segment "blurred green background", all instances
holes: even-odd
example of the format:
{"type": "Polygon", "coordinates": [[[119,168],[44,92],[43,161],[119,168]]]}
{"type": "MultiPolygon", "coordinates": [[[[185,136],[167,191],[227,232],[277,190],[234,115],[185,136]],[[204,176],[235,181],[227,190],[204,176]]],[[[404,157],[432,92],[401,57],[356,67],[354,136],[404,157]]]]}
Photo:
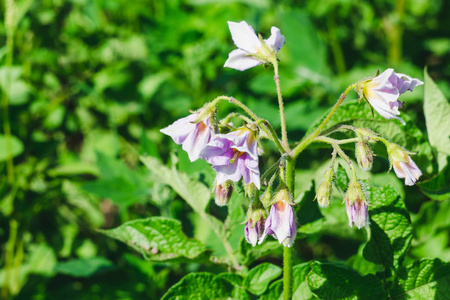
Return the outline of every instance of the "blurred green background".
{"type": "MultiPolygon", "coordinates": [[[[222,68],[233,46],[226,22],[245,20],[267,39],[272,26],[278,26],[286,39],[286,45],[279,51],[281,83],[285,100],[289,137],[292,142],[298,141],[306,131],[336,100],[347,85],[389,67],[422,80],[424,66],[446,96],[450,97],[450,2],[441,0],[354,1],[346,0],[295,1],[243,0],[140,1],[110,0],[16,0],[3,0],[1,10],[0,34],[0,85],[2,96],[0,151],[0,281],[2,298],[33,299],[156,299],[187,273],[199,270],[218,271],[220,267],[196,264],[148,263],[123,244],[99,234],[96,229],[113,228],[128,220],[159,215],[180,219],[187,236],[209,236],[199,232],[190,208],[168,187],[157,183],[139,161],[139,155],[150,155],[166,161],[172,151],[178,152],[181,168],[189,174],[202,170],[206,182],[212,183],[213,173],[203,161],[190,165],[180,147],[158,131],[223,93],[239,99],[279,129],[278,112],[272,71],[257,67],[245,72],[222,68]],[[8,163],[5,139],[9,126],[12,137],[13,164],[8,163]]],[[[431,229],[429,223],[433,215],[448,212],[448,204],[439,206],[420,193],[418,187],[405,187],[392,173],[379,180],[391,181],[406,198],[406,204],[413,215],[416,229],[411,257],[433,256],[448,260],[448,218],[431,229]],[[432,245],[423,241],[433,235],[432,245]]],[[[332,261],[348,258],[355,253],[364,235],[331,232],[311,236],[296,247],[298,260],[323,259],[332,261]]],[[[322,174],[316,171],[329,157],[329,149],[318,149],[304,152],[297,163],[299,193],[309,188],[312,179],[322,174]]],[[[423,106],[423,86],[401,97],[406,103],[403,113],[426,134],[423,106]]],[[[389,162],[381,157],[375,164],[374,173],[386,174],[389,162]]],[[[424,180],[436,172],[436,168],[421,166],[424,180]]],[[[267,161],[275,159],[275,148],[266,145],[267,161]]],[[[226,114],[232,108],[224,105],[221,113],[226,114]]],[[[360,110],[370,110],[365,104],[360,110]]]]}

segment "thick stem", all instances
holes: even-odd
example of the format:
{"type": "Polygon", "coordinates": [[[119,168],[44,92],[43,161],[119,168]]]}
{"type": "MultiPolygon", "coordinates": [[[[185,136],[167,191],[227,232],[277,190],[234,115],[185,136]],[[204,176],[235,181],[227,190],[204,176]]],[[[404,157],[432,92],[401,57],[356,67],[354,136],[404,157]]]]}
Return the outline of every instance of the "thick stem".
{"type": "Polygon", "coordinates": [[[274,79],[276,86],[278,100],[280,116],[280,120],[282,132],[282,140],[283,146],[286,151],[286,152],[290,152],[290,150],[287,135],[286,122],[285,118],[284,105],[281,90],[279,74],[278,63],[278,62],[275,56],[272,62],[272,63],[274,67],[274,79]]]}
{"type": "MultiPolygon", "coordinates": [[[[293,266],[293,247],[284,247],[283,254],[283,280],[284,300],[292,300],[293,266]]],[[[286,180],[286,184],[293,198],[295,199],[294,195],[295,191],[295,158],[288,156],[286,159],[286,174],[285,172],[286,180]]]]}
{"type": "Polygon", "coordinates": [[[292,150],[291,155],[295,159],[308,145],[312,143],[315,138],[319,135],[328,122],[334,114],[344,100],[348,93],[354,88],[354,84],[353,84],[349,86],[339,98],[329,113],[322,122],[316,129],[316,130],[309,135],[292,150]]]}
{"type": "Polygon", "coordinates": [[[291,300],[292,298],[292,289],[293,275],[292,277],[293,271],[292,273],[293,267],[293,248],[291,247],[284,247],[283,254],[283,282],[284,300],[291,300]]]}

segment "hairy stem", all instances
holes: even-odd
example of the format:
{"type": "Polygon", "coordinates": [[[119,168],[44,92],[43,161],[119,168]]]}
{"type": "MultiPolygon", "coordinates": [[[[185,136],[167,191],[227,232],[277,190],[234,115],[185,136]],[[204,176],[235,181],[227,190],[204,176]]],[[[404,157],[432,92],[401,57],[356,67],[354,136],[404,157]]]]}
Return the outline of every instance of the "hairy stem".
{"type": "Polygon", "coordinates": [[[292,269],[293,271],[293,248],[291,247],[284,247],[283,252],[283,282],[284,300],[291,300],[293,291],[292,290],[293,274],[292,269]]]}
{"type": "Polygon", "coordinates": [[[292,150],[291,155],[295,159],[307,146],[313,142],[313,141],[321,132],[331,118],[342,103],[349,92],[354,88],[354,84],[353,84],[349,86],[339,98],[329,113],[322,122],[316,129],[314,132],[313,132],[302,141],[292,150]]]}
{"type": "Polygon", "coordinates": [[[276,145],[281,154],[283,154],[286,152],[285,148],[281,145],[280,141],[276,134],[276,133],[273,128],[268,121],[260,118],[255,114],[245,105],[240,101],[232,97],[224,96],[220,96],[213,100],[211,104],[215,106],[220,101],[227,100],[227,101],[236,105],[242,109],[255,121],[259,123],[261,123],[261,127],[276,145]]]}
{"type": "MultiPolygon", "coordinates": [[[[293,291],[292,292],[293,276],[293,247],[284,247],[283,252],[283,282],[284,300],[291,300],[293,291]]],[[[287,186],[293,198],[294,198],[295,188],[295,158],[288,156],[286,159],[286,171],[285,175],[286,181],[287,186]]]]}
{"type": "Polygon", "coordinates": [[[274,67],[274,79],[276,86],[278,100],[280,116],[280,120],[282,132],[282,143],[284,148],[286,152],[290,152],[290,150],[287,135],[286,122],[285,118],[284,105],[281,90],[279,72],[277,58],[273,59],[272,63],[274,67]]]}

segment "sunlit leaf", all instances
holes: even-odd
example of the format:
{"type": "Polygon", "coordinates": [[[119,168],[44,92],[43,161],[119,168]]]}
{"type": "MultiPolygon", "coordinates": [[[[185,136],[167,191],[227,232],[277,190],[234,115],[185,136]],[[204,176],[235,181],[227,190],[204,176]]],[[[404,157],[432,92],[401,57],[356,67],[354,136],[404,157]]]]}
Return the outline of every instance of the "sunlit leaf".
{"type": "Polygon", "coordinates": [[[125,243],[137,251],[144,255],[147,259],[157,261],[173,261],[187,259],[193,259],[197,258],[206,251],[205,246],[200,242],[194,239],[190,239],[183,233],[180,222],[176,220],[162,217],[150,217],[152,218],[134,220],[125,223],[116,228],[107,230],[100,230],[101,233],[125,243]]]}
{"type": "Polygon", "coordinates": [[[182,279],[168,290],[160,300],[172,300],[205,299],[205,298],[212,299],[225,299],[233,297],[233,286],[226,280],[210,273],[191,273],[182,278],[182,279]]]}
{"type": "Polygon", "coordinates": [[[363,255],[365,259],[376,264],[383,265],[386,270],[392,269],[396,270],[401,266],[405,255],[410,245],[412,238],[412,227],[409,214],[402,199],[393,187],[388,186],[377,188],[372,188],[366,185],[370,202],[370,208],[369,212],[370,222],[370,239],[363,251],[363,255]]]}
{"type": "Polygon", "coordinates": [[[424,71],[425,92],[424,109],[424,113],[426,121],[428,136],[431,145],[437,153],[437,155],[439,170],[443,169],[447,163],[447,158],[450,154],[450,135],[449,131],[450,125],[450,104],[438,87],[428,74],[426,68],[424,71]]]}
{"type": "Polygon", "coordinates": [[[370,274],[363,277],[354,270],[343,265],[332,263],[327,263],[315,262],[311,264],[311,271],[307,276],[308,285],[312,292],[321,299],[385,299],[386,297],[382,282],[375,276],[370,274]]]}
{"type": "Polygon", "coordinates": [[[18,138],[14,136],[10,136],[9,138],[9,142],[7,140],[8,138],[3,135],[0,135],[0,162],[3,161],[7,160],[9,154],[12,158],[19,155],[23,152],[24,148],[23,144],[18,138]],[[10,152],[8,151],[7,150],[8,142],[10,145],[10,152]]]}
{"type": "Polygon", "coordinates": [[[94,257],[87,259],[76,259],[58,263],[55,267],[55,272],[75,277],[89,277],[93,275],[105,272],[114,268],[113,264],[105,258],[101,257],[94,257]]]}
{"type": "Polygon", "coordinates": [[[401,270],[398,275],[397,280],[394,284],[391,293],[391,299],[447,299],[450,292],[450,265],[438,259],[422,259],[417,261],[416,261],[411,265],[401,270]]]}
{"type": "Polygon", "coordinates": [[[281,275],[281,268],[272,264],[268,263],[262,263],[250,270],[245,279],[244,283],[249,291],[256,295],[261,295],[267,288],[270,282],[274,279],[281,275]]]}

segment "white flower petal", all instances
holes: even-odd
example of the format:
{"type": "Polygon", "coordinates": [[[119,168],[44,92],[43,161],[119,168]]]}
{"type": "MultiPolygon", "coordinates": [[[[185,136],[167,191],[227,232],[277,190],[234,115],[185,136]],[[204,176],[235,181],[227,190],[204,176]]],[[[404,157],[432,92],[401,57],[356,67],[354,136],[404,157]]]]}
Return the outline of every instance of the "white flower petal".
{"type": "Polygon", "coordinates": [[[264,40],[265,43],[270,47],[271,47],[275,48],[276,52],[278,52],[285,42],[285,37],[283,36],[278,28],[273,26],[271,29],[271,36],[266,40],[264,40]]]}
{"type": "Polygon", "coordinates": [[[228,58],[223,67],[227,67],[235,69],[241,71],[243,71],[262,64],[262,62],[253,57],[246,56],[249,54],[249,53],[240,49],[236,49],[236,50],[231,51],[228,58]]]}
{"type": "Polygon", "coordinates": [[[180,145],[184,142],[191,132],[195,129],[196,125],[191,122],[193,121],[197,118],[198,114],[191,114],[188,116],[180,119],[176,121],[172,124],[167,127],[160,130],[160,132],[169,136],[173,139],[175,143],[180,145]]]}
{"type": "Polygon", "coordinates": [[[229,29],[233,39],[234,43],[237,47],[250,53],[254,53],[258,52],[259,48],[261,47],[261,43],[257,36],[252,27],[248,25],[245,21],[239,23],[233,22],[228,22],[229,29]]]}

